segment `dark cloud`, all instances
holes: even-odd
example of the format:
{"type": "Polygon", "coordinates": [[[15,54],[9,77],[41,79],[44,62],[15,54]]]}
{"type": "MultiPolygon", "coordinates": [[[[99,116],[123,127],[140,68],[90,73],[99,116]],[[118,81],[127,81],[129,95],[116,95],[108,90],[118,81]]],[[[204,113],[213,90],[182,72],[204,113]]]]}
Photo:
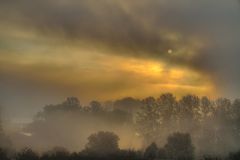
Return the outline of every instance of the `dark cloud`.
{"type": "MultiPolygon", "coordinates": [[[[1,10],[3,15],[8,15],[3,17],[4,21],[27,28],[31,28],[47,36],[53,36],[65,38],[71,41],[85,41],[90,42],[91,45],[99,44],[118,52],[114,53],[139,57],[161,58],[172,61],[175,63],[186,63],[184,57],[180,56],[172,56],[167,53],[167,49],[177,49],[184,43],[188,44],[189,43],[188,37],[181,38],[181,42],[174,42],[164,37],[161,32],[168,30],[176,32],[181,28],[181,24],[185,22],[175,23],[179,21],[175,16],[180,14],[178,13],[170,12],[165,9],[165,5],[161,3],[153,1],[142,1],[139,4],[135,1],[131,2],[125,1],[114,1],[102,0],[97,2],[93,0],[73,1],[48,1],[46,0],[35,2],[28,0],[20,1],[11,1],[11,2],[2,0],[1,10]]],[[[182,13],[180,19],[185,16],[186,13],[182,13]]],[[[187,17],[185,21],[188,21],[187,17]]]]}
{"type": "Polygon", "coordinates": [[[73,1],[46,1],[46,0],[35,2],[25,0],[21,2],[17,1],[7,2],[3,3],[2,8],[8,8],[7,12],[10,17],[3,18],[17,23],[29,28],[33,28],[48,35],[49,34],[57,36],[61,35],[72,40],[79,40],[90,41],[103,44],[115,48],[122,48],[136,50],[141,49],[145,51],[158,52],[164,51],[168,48],[169,44],[165,42],[153,31],[146,29],[140,22],[130,15],[120,6],[115,3],[109,1],[103,0],[96,2],[91,0],[89,1],[84,0],[79,2],[73,1]],[[159,45],[163,46],[161,48],[155,47],[159,45]]]}
{"type": "Polygon", "coordinates": [[[240,16],[238,1],[229,1],[207,0],[199,1],[185,0],[181,1],[173,0],[166,1],[162,0],[157,1],[153,0],[143,0],[137,1],[117,0],[113,1],[107,0],[84,0],[78,1],[70,0],[44,0],[38,1],[24,0],[20,1],[14,0],[0,0],[0,16],[2,20],[2,24],[9,25],[15,25],[27,30],[30,29],[42,35],[63,39],[71,42],[80,41],[84,41],[89,43],[89,45],[101,45],[119,55],[155,59],[160,58],[170,64],[175,65],[185,66],[213,75],[213,79],[221,85],[232,88],[240,88],[238,84],[240,77],[238,72],[239,64],[236,59],[239,59],[239,31],[240,24],[239,20],[240,16]],[[176,41],[165,37],[168,32],[175,33],[180,35],[176,41]],[[192,45],[195,38],[205,45],[199,49],[192,45]],[[169,48],[181,53],[174,55],[166,53],[169,48]],[[189,50],[184,48],[192,48],[193,55],[188,55],[189,50]]]}

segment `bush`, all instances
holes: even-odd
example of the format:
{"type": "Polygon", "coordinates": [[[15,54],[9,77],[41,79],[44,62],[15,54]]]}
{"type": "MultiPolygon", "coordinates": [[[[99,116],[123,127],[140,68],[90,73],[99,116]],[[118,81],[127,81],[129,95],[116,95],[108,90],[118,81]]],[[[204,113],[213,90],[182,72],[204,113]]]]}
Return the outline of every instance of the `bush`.
{"type": "Polygon", "coordinates": [[[190,135],[187,132],[186,134],[180,133],[174,133],[168,137],[168,141],[164,148],[164,149],[166,152],[167,158],[171,159],[184,160],[190,160],[194,159],[194,147],[193,147],[190,135]]]}
{"type": "Polygon", "coordinates": [[[10,160],[10,158],[8,158],[7,151],[1,148],[0,149],[0,160],[10,160]]]}
{"type": "Polygon", "coordinates": [[[93,134],[88,137],[88,142],[86,146],[85,152],[89,154],[100,156],[104,156],[106,155],[113,154],[119,151],[118,140],[119,142],[119,137],[115,134],[112,132],[106,132],[100,131],[100,132],[93,134]]]}
{"type": "Polygon", "coordinates": [[[149,159],[147,160],[152,160],[158,157],[158,148],[156,144],[154,143],[151,144],[151,145],[147,147],[144,153],[144,158],[149,159]]]}
{"type": "Polygon", "coordinates": [[[20,152],[18,154],[17,152],[16,159],[17,160],[39,160],[39,156],[34,152],[30,149],[28,148],[24,149],[20,152]]]}

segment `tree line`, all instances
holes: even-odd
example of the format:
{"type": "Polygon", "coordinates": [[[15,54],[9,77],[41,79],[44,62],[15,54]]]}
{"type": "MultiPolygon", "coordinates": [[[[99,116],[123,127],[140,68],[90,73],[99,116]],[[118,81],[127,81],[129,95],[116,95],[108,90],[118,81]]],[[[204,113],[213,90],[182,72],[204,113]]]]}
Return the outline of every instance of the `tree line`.
{"type": "Polygon", "coordinates": [[[211,99],[205,96],[201,97],[194,95],[186,95],[178,99],[172,93],[165,93],[156,98],[152,97],[148,97],[141,100],[129,97],[111,102],[101,103],[97,101],[93,101],[87,106],[82,106],[77,98],[71,97],[61,104],[55,105],[49,105],[45,106],[43,111],[39,113],[36,117],[37,120],[47,120],[53,114],[60,112],[71,112],[78,113],[80,115],[85,115],[103,120],[106,123],[110,122],[115,123],[112,125],[119,125],[127,123],[132,125],[136,131],[136,134],[143,138],[145,147],[153,142],[160,143],[161,145],[163,139],[167,139],[168,135],[175,132],[190,133],[197,148],[197,153],[212,153],[219,154],[220,151],[223,155],[229,151],[240,149],[240,99],[231,100],[226,98],[211,99]],[[205,143],[208,143],[208,147],[205,147],[205,143]]]}
{"type": "Polygon", "coordinates": [[[200,149],[198,152],[208,153],[210,149],[210,152],[215,152],[219,151],[226,152],[230,149],[236,150],[240,148],[240,99],[236,99],[232,101],[226,98],[219,98],[215,100],[212,100],[207,97],[199,97],[195,95],[188,95],[184,96],[178,100],[172,94],[168,93],[162,95],[158,98],[149,97],[143,100],[143,106],[137,114],[136,118],[136,122],[138,131],[144,138],[147,144],[153,141],[155,142],[163,136],[169,133],[178,131],[191,133],[195,143],[200,149]],[[208,147],[205,145],[208,144],[208,147]]]}
{"type": "MultiPolygon", "coordinates": [[[[139,151],[129,150],[121,150],[118,146],[119,137],[114,132],[97,132],[88,136],[88,142],[84,149],[78,153],[70,153],[64,149],[58,148],[40,155],[34,152],[30,149],[25,149],[20,152],[14,153],[15,160],[28,160],[20,157],[28,156],[32,154],[39,159],[60,159],[60,157],[66,157],[66,159],[114,159],[190,159],[200,157],[203,159],[207,159],[223,157],[229,159],[238,159],[240,154],[240,127],[240,99],[231,100],[226,98],[211,99],[207,97],[199,97],[195,95],[187,95],[177,99],[172,93],[165,93],[156,98],[152,97],[148,97],[141,100],[129,97],[111,102],[101,103],[97,101],[93,101],[87,106],[81,105],[78,99],[74,97],[69,97],[62,103],[54,105],[46,105],[43,110],[36,115],[32,123],[25,127],[25,131],[32,131],[37,133],[36,126],[43,126],[48,122],[52,121],[52,116],[60,113],[77,115],[79,117],[83,116],[96,118],[95,122],[101,120],[105,123],[111,122],[116,126],[123,124],[131,124],[136,132],[136,135],[142,138],[144,142],[143,149],[139,151]],[[102,152],[97,152],[99,148],[102,152]]],[[[7,154],[2,148],[1,153],[2,157],[7,154]]]]}
{"type": "MultiPolygon", "coordinates": [[[[114,160],[127,160],[125,159],[134,160],[192,160],[196,159],[194,155],[194,147],[192,143],[190,134],[186,133],[180,133],[176,132],[168,136],[166,144],[160,149],[154,142],[147,147],[143,150],[126,150],[120,149],[118,145],[119,137],[115,133],[106,131],[99,131],[99,132],[92,134],[88,137],[88,142],[85,147],[85,149],[79,152],[68,152],[66,148],[60,147],[56,147],[46,152],[39,154],[38,152],[34,152],[31,148],[25,148],[20,151],[15,152],[0,148],[0,159],[3,160],[114,160]]],[[[239,160],[240,156],[240,150],[239,152],[229,153],[229,155],[225,157],[221,157],[205,155],[197,158],[201,160],[239,160]]]]}

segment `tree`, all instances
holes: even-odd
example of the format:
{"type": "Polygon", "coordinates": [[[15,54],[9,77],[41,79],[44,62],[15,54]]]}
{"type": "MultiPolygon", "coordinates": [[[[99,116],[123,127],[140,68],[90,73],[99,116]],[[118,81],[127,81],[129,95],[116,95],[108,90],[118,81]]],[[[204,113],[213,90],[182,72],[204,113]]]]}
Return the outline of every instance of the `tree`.
{"type": "Polygon", "coordinates": [[[122,110],[127,112],[130,113],[134,113],[139,110],[139,109],[142,105],[141,101],[137,99],[135,99],[131,97],[127,97],[119,100],[116,100],[113,105],[114,105],[114,109],[122,110]]]}
{"type": "Polygon", "coordinates": [[[44,107],[43,112],[39,112],[36,116],[35,118],[36,120],[40,120],[44,119],[50,115],[54,114],[58,112],[64,112],[66,111],[73,112],[81,110],[82,108],[78,99],[79,98],[73,97],[68,97],[65,101],[59,104],[53,105],[54,104],[47,105],[44,107]]]}
{"type": "Polygon", "coordinates": [[[0,149],[0,160],[10,160],[10,158],[8,158],[7,151],[1,148],[0,149]]]}
{"type": "Polygon", "coordinates": [[[69,160],[70,156],[70,154],[65,148],[61,147],[56,147],[51,150],[45,153],[41,156],[41,160],[69,160]]]}
{"type": "Polygon", "coordinates": [[[238,120],[240,123],[240,99],[235,99],[233,103],[231,108],[232,110],[231,109],[232,114],[232,118],[238,120]]]}
{"type": "Polygon", "coordinates": [[[143,137],[145,141],[145,145],[149,145],[151,142],[156,141],[156,140],[159,136],[159,132],[161,123],[161,117],[159,113],[159,107],[156,101],[153,97],[149,97],[143,100],[143,106],[139,112],[137,112],[136,121],[137,126],[137,130],[143,137]]]}
{"type": "Polygon", "coordinates": [[[136,122],[138,127],[138,131],[144,138],[146,144],[144,145],[149,145],[151,141],[152,142],[154,141],[156,142],[160,139],[161,139],[168,133],[170,129],[177,129],[176,125],[176,121],[178,125],[179,123],[179,116],[178,118],[179,112],[179,107],[176,98],[170,93],[165,93],[160,96],[157,100],[153,97],[149,97],[143,100],[143,106],[139,112],[137,113],[136,122]],[[161,132],[163,134],[158,134],[161,132]]]}
{"type": "Polygon", "coordinates": [[[182,133],[174,133],[168,137],[167,142],[167,143],[164,147],[166,154],[169,159],[184,160],[192,160],[194,157],[194,147],[192,143],[190,135],[187,132],[186,134],[182,133]]]}
{"type": "Polygon", "coordinates": [[[102,110],[102,106],[100,102],[96,101],[91,101],[90,104],[90,110],[93,112],[98,112],[102,110]]]}
{"type": "Polygon", "coordinates": [[[213,105],[211,101],[208,97],[205,96],[201,98],[200,103],[201,108],[200,108],[202,112],[202,117],[204,118],[210,116],[210,115],[213,110],[213,105]]]}
{"type": "Polygon", "coordinates": [[[234,153],[230,153],[228,156],[228,160],[239,160],[240,158],[240,151],[238,151],[234,153]]]}
{"type": "Polygon", "coordinates": [[[66,106],[62,108],[65,108],[67,110],[73,110],[81,108],[80,103],[78,99],[79,98],[73,97],[68,97],[64,103],[63,101],[63,106],[66,106]]]}
{"type": "Polygon", "coordinates": [[[28,148],[26,148],[21,151],[22,152],[17,153],[17,154],[15,159],[18,160],[39,160],[39,156],[34,152],[30,149],[28,148]]]}
{"type": "Polygon", "coordinates": [[[184,95],[180,101],[180,108],[181,106],[180,110],[182,118],[184,118],[184,117],[189,120],[197,119],[199,115],[199,111],[200,101],[198,97],[194,95],[186,95],[185,97],[184,95]]]}
{"type": "Polygon", "coordinates": [[[232,116],[230,115],[231,101],[229,99],[225,98],[218,98],[215,103],[216,103],[215,117],[220,120],[230,120],[228,119],[232,116]]]}
{"type": "Polygon", "coordinates": [[[157,143],[153,143],[147,147],[144,153],[144,158],[148,159],[149,160],[153,160],[158,157],[158,148],[156,144],[157,143]]]}
{"type": "Polygon", "coordinates": [[[173,123],[171,122],[177,122],[178,118],[178,116],[177,118],[179,110],[178,105],[176,99],[177,98],[172,95],[174,94],[168,93],[164,93],[166,94],[162,94],[157,100],[157,102],[159,106],[158,108],[160,116],[161,116],[161,124],[165,126],[166,129],[170,129],[171,127],[169,126],[173,123]]]}
{"type": "Polygon", "coordinates": [[[118,140],[119,142],[119,137],[115,134],[112,132],[107,132],[101,131],[97,133],[95,133],[93,134],[88,137],[88,144],[87,142],[85,151],[88,153],[97,155],[102,156],[111,154],[115,153],[119,151],[118,140]]]}
{"type": "Polygon", "coordinates": [[[234,100],[234,101],[231,108],[231,113],[232,123],[234,126],[234,131],[239,138],[240,135],[237,133],[240,133],[240,99],[238,99],[234,100]]]}

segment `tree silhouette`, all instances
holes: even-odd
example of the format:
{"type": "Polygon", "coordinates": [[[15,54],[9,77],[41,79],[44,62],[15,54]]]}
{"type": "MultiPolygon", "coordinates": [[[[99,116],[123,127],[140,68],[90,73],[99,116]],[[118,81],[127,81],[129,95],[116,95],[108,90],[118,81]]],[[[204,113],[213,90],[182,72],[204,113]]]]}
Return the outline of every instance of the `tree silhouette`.
{"type": "Polygon", "coordinates": [[[10,159],[7,154],[7,151],[1,148],[0,149],[0,160],[10,160],[10,159]]]}
{"type": "Polygon", "coordinates": [[[93,134],[88,137],[88,142],[86,145],[86,147],[85,152],[96,155],[101,156],[107,155],[109,154],[113,154],[119,151],[118,140],[119,142],[119,137],[115,134],[112,132],[107,132],[101,131],[97,133],[95,133],[93,134]]]}
{"type": "Polygon", "coordinates": [[[26,148],[21,151],[22,152],[17,153],[16,157],[14,158],[17,160],[39,160],[39,156],[34,152],[30,149],[28,148],[26,148]]]}
{"type": "Polygon", "coordinates": [[[137,129],[139,133],[143,136],[145,141],[145,145],[149,145],[152,142],[156,140],[159,136],[160,127],[161,123],[161,117],[159,113],[159,107],[154,97],[149,97],[143,100],[143,104],[144,104],[140,111],[137,114],[136,121],[138,129],[137,127],[137,129]]]}
{"type": "Polygon", "coordinates": [[[64,148],[60,147],[56,147],[51,150],[43,154],[40,159],[43,160],[69,160],[71,157],[70,153],[64,148]]]}
{"type": "Polygon", "coordinates": [[[187,96],[183,96],[179,102],[180,104],[181,109],[180,107],[180,109],[181,115],[183,119],[194,120],[192,119],[197,119],[199,115],[199,112],[198,112],[200,108],[199,109],[200,103],[200,101],[198,97],[194,95],[185,95],[187,96]]]}
{"type": "MultiPolygon", "coordinates": [[[[160,128],[162,129],[161,130],[170,130],[177,125],[178,125],[178,120],[179,120],[178,116],[179,112],[179,106],[177,102],[176,97],[172,96],[174,95],[170,93],[167,93],[163,94],[157,99],[158,109],[159,114],[161,118],[161,126],[164,126],[160,128]]],[[[165,131],[167,132],[169,131],[165,131]]]]}
{"type": "Polygon", "coordinates": [[[90,109],[91,111],[97,113],[95,112],[100,112],[102,110],[102,106],[100,102],[96,101],[91,101],[90,104],[90,109]]]}
{"type": "Polygon", "coordinates": [[[192,160],[194,157],[194,147],[191,141],[191,139],[190,135],[186,133],[187,134],[179,133],[173,133],[173,134],[169,136],[167,140],[167,144],[164,147],[165,150],[168,158],[170,159],[185,160],[192,160]]]}
{"type": "Polygon", "coordinates": [[[231,101],[229,99],[225,98],[218,98],[215,103],[216,103],[216,107],[215,114],[219,119],[226,120],[228,118],[231,105],[231,101]]]}
{"type": "Polygon", "coordinates": [[[157,143],[153,143],[147,147],[144,153],[144,158],[148,159],[149,160],[153,160],[157,158],[158,156],[158,148],[156,144],[157,143]]]}
{"type": "Polygon", "coordinates": [[[240,151],[234,153],[230,153],[230,155],[229,153],[228,160],[239,160],[240,158],[240,151]]]}
{"type": "MultiPolygon", "coordinates": [[[[141,101],[136,99],[127,97],[121,100],[113,101],[114,106],[109,109],[98,101],[92,101],[86,108],[81,106],[78,99],[73,97],[67,98],[64,102],[59,104],[46,106],[41,114],[39,114],[41,118],[26,126],[23,131],[34,133],[34,138],[43,139],[52,133],[53,136],[56,132],[63,133],[60,137],[61,139],[53,137],[51,140],[46,140],[46,144],[53,147],[52,143],[68,141],[72,140],[69,146],[64,143],[58,146],[66,145],[67,148],[74,143],[75,139],[70,139],[71,135],[86,138],[86,135],[89,135],[89,130],[85,133],[84,127],[81,134],[74,132],[75,127],[83,126],[78,124],[87,123],[87,127],[91,126],[91,130],[99,131],[95,124],[100,122],[110,128],[121,125],[126,128],[129,127],[132,134],[143,138],[143,147],[149,146],[153,142],[159,145],[169,134],[175,132],[190,133],[197,147],[196,153],[204,153],[227,154],[231,149],[238,150],[240,142],[240,98],[233,101],[226,98],[220,98],[216,100],[212,100],[205,96],[200,98],[194,95],[187,95],[177,100],[173,94],[169,93],[161,94],[156,100],[153,96],[146,98],[141,101]],[[131,106],[129,110],[125,107],[123,110],[124,105],[131,106]],[[137,128],[134,133],[132,126],[137,128]],[[70,124],[65,126],[61,124],[70,124]],[[69,127],[67,131],[65,127],[69,127]],[[207,143],[207,147],[204,147],[207,143]]],[[[122,158],[121,154],[128,155],[128,151],[123,151],[119,152],[118,143],[119,138],[113,132],[98,132],[89,137],[89,141],[84,152],[76,156],[91,155],[96,155],[100,156],[114,154],[118,151],[118,158],[122,158]]],[[[186,135],[181,142],[181,135],[175,135],[175,142],[169,140],[165,147],[158,150],[158,158],[162,158],[173,155],[180,156],[186,153],[190,158],[191,145],[186,135]],[[188,142],[188,151],[182,151],[180,146],[188,142]]],[[[3,131],[0,126],[0,145],[5,143],[3,131]]],[[[54,157],[54,155],[45,154],[45,159],[49,156],[54,157]]],[[[148,158],[153,158],[153,154],[149,154],[148,158]]],[[[62,155],[66,157],[68,156],[59,152],[58,155],[62,155]]],[[[132,156],[134,152],[129,152],[132,156]]],[[[174,136],[172,134],[169,139],[174,136]]]]}
{"type": "Polygon", "coordinates": [[[203,115],[201,115],[203,119],[210,116],[210,115],[213,111],[214,110],[213,106],[213,102],[207,97],[205,96],[201,98],[200,101],[200,107],[202,114],[203,115]]]}
{"type": "Polygon", "coordinates": [[[127,97],[119,100],[116,100],[113,105],[114,109],[122,110],[127,112],[130,113],[134,113],[139,110],[139,109],[142,105],[141,101],[137,99],[135,99],[131,97],[127,97]]]}

